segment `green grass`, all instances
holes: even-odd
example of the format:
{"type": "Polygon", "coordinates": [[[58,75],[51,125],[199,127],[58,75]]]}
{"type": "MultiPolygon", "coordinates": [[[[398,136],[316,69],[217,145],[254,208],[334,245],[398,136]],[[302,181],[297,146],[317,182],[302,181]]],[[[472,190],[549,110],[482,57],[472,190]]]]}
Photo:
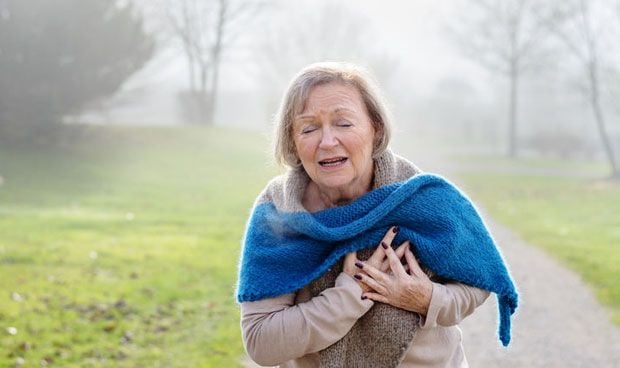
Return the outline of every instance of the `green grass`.
{"type": "Polygon", "coordinates": [[[20,357],[28,367],[40,366],[44,360],[52,366],[74,367],[234,367],[243,353],[240,338],[238,314],[234,293],[241,235],[253,200],[276,169],[267,165],[266,142],[260,135],[230,130],[203,128],[136,128],[102,127],[93,129],[78,141],[63,148],[38,148],[0,147],[0,324],[0,366],[13,366],[20,357]],[[9,333],[8,327],[15,327],[17,334],[9,333]]]}
{"type": "Polygon", "coordinates": [[[469,164],[474,163],[478,166],[483,167],[499,169],[508,169],[521,172],[534,171],[538,173],[572,173],[584,176],[603,177],[608,174],[609,169],[609,165],[604,161],[572,160],[556,158],[557,157],[526,157],[510,158],[503,156],[471,155],[454,155],[450,157],[451,161],[463,164],[469,164]]]}
{"type": "Polygon", "coordinates": [[[529,175],[509,175],[476,173],[460,174],[472,196],[481,201],[493,217],[520,233],[528,242],[541,247],[581,275],[585,281],[593,287],[599,300],[610,309],[613,321],[620,325],[620,232],[620,184],[601,180],[529,175]]]}

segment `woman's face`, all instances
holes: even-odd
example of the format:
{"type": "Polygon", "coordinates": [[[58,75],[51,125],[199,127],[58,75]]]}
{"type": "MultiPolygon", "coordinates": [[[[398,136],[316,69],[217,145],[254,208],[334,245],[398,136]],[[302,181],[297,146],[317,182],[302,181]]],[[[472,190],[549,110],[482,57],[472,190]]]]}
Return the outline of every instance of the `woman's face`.
{"type": "Polygon", "coordinates": [[[339,83],[330,83],[317,86],[312,89],[307,99],[305,109],[295,117],[293,128],[293,137],[298,155],[304,168],[312,180],[321,187],[331,189],[342,188],[353,185],[368,185],[367,180],[372,177],[373,169],[372,155],[375,131],[359,92],[355,87],[339,83]]]}

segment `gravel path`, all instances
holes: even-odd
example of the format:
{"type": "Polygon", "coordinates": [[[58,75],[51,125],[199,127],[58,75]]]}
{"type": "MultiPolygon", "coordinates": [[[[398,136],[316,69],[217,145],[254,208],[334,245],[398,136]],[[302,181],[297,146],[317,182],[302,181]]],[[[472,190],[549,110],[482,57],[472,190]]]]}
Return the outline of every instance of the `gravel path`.
{"type": "Polygon", "coordinates": [[[608,314],[595,299],[592,292],[577,275],[566,269],[541,251],[526,243],[505,227],[491,221],[487,221],[509,264],[520,293],[520,305],[513,319],[512,341],[508,349],[502,348],[497,339],[497,306],[494,295],[471,316],[462,322],[466,353],[472,367],[620,367],[620,328],[612,325],[608,314]]]}
{"type": "MultiPolygon", "coordinates": [[[[497,338],[497,306],[494,294],[471,316],[461,323],[467,357],[472,367],[502,367],[509,368],[524,367],[533,368],[540,367],[551,368],[555,367],[572,368],[601,367],[620,368],[620,328],[612,324],[608,313],[596,300],[593,293],[575,273],[565,268],[549,256],[533,246],[526,243],[506,227],[492,221],[487,215],[483,215],[510,266],[512,275],[516,282],[520,293],[520,306],[513,318],[512,339],[509,348],[503,348],[497,338]]],[[[436,157],[429,157],[426,149],[425,156],[404,150],[397,150],[409,157],[423,157],[415,162],[423,169],[439,173],[458,183],[449,173],[461,170],[454,170],[436,157]]],[[[244,367],[258,367],[245,356],[243,360],[244,367]]]]}
{"type": "MultiPolygon", "coordinates": [[[[523,240],[508,228],[492,220],[482,209],[484,218],[509,265],[520,294],[520,305],[513,319],[512,340],[508,348],[503,348],[497,338],[497,303],[493,294],[476,312],[461,323],[467,357],[472,367],[503,367],[508,368],[601,367],[620,368],[620,328],[612,324],[609,314],[598,302],[590,289],[577,274],[567,269],[541,250],[523,240]]],[[[408,157],[415,158],[415,162],[424,170],[441,174],[461,187],[457,173],[466,172],[469,166],[480,172],[481,167],[451,163],[437,153],[436,147],[410,147],[404,139],[396,150],[408,157]]]]}
{"type": "MultiPolygon", "coordinates": [[[[523,240],[508,228],[492,220],[482,209],[484,218],[509,265],[520,294],[520,305],[513,319],[512,340],[508,348],[503,348],[497,338],[497,303],[493,294],[476,312],[461,323],[467,357],[472,367],[536,368],[573,367],[620,367],[620,328],[612,324],[609,314],[598,302],[590,289],[577,274],[566,268],[541,250],[523,240]]],[[[408,148],[402,143],[396,152],[402,152],[408,157],[412,157],[423,170],[437,172],[463,188],[458,179],[458,173],[467,171],[468,166],[451,163],[439,156],[433,147],[408,148]]],[[[477,172],[482,168],[473,166],[477,172]]],[[[544,175],[561,175],[561,173],[548,174],[544,175]]]]}

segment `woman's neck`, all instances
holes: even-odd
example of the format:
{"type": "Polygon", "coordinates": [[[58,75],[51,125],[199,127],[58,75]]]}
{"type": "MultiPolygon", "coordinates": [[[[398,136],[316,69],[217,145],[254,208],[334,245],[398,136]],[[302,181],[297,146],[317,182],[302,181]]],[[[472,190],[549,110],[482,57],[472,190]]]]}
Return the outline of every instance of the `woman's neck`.
{"type": "Polygon", "coordinates": [[[342,187],[335,187],[323,188],[314,182],[312,181],[309,182],[303,197],[303,204],[306,209],[311,212],[315,212],[324,209],[345,205],[367,193],[372,189],[373,181],[373,176],[372,174],[355,184],[342,187]]]}

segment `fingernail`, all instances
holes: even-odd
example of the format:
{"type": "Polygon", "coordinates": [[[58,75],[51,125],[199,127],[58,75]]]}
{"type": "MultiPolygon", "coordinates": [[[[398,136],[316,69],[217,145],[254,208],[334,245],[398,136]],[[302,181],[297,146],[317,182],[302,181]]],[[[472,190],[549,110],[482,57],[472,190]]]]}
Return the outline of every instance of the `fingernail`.
{"type": "Polygon", "coordinates": [[[362,295],[361,298],[362,300],[366,300],[367,298],[367,296],[362,295]]]}
{"type": "Polygon", "coordinates": [[[381,242],[381,246],[385,249],[389,248],[388,247],[388,246],[385,242],[381,242]]]}
{"type": "Polygon", "coordinates": [[[358,274],[355,274],[354,277],[359,280],[362,280],[362,276],[358,274]]]}
{"type": "Polygon", "coordinates": [[[363,264],[361,262],[357,261],[355,262],[355,266],[361,269],[363,268],[363,264]]]}
{"type": "Polygon", "coordinates": [[[394,226],[393,228],[393,232],[396,234],[397,232],[398,234],[399,228],[398,226],[394,226]]]}

